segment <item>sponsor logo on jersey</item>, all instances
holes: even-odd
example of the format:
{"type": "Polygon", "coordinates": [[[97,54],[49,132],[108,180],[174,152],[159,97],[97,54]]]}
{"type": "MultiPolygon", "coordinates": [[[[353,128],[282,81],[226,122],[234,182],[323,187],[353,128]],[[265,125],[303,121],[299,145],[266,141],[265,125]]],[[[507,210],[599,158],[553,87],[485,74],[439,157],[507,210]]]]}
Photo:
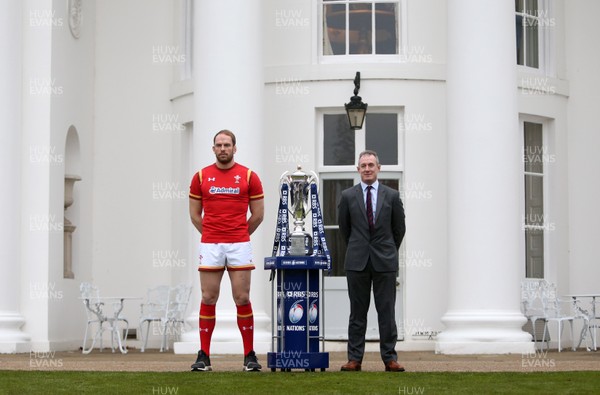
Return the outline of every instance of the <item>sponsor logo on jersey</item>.
{"type": "Polygon", "coordinates": [[[238,187],[234,188],[230,187],[219,187],[214,186],[210,187],[209,192],[211,194],[240,194],[240,188],[238,187]]]}

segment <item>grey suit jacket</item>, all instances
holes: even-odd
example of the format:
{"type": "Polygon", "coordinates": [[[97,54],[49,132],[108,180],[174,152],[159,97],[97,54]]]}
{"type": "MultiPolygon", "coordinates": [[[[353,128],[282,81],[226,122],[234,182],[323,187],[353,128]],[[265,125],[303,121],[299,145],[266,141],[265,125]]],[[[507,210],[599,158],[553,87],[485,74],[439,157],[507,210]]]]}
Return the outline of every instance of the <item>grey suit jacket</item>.
{"type": "Polygon", "coordinates": [[[344,270],[360,271],[364,269],[370,257],[375,272],[381,272],[398,271],[398,251],[405,234],[405,216],[402,202],[398,191],[379,183],[377,194],[377,203],[375,213],[375,227],[374,234],[370,235],[362,188],[360,183],[343,191],[338,207],[338,218],[340,232],[347,245],[344,270]]]}

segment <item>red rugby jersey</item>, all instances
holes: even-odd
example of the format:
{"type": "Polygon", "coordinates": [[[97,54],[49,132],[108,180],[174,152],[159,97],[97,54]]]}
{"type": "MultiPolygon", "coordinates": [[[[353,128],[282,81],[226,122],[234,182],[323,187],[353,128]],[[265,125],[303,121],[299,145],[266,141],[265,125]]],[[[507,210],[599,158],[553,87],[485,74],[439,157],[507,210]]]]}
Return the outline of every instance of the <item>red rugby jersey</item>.
{"type": "Polygon", "coordinates": [[[248,207],[250,200],[264,199],[262,184],[257,174],[253,172],[245,166],[235,163],[231,169],[219,169],[215,164],[205,167],[192,178],[189,197],[193,199],[201,200],[203,209],[202,232],[201,241],[205,243],[228,243],[245,242],[250,240],[247,223],[248,207]]]}

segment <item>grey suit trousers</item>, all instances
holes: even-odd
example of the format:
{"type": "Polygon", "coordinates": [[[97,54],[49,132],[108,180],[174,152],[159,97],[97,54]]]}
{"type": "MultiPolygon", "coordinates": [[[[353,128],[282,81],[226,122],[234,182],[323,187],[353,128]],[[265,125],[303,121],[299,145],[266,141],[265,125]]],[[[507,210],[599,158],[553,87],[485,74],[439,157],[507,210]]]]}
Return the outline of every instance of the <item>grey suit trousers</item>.
{"type": "Polygon", "coordinates": [[[380,340],[380,354],[384,363],[393,360],[397,360],[397,354],[395,350],[397,339],[397,328],[395,318],[395,312],[396,292],[389,293],[396,288],[396,272],[375,272],[370,261],[363,271],[347,271],[346,274],[351,308],[348,329],[348,359],[362,362],[365,348],[365,337],[367,326],[367,316],[370,303],[371,285],[373,290],[375,305],[377,311],[380,340]]]}

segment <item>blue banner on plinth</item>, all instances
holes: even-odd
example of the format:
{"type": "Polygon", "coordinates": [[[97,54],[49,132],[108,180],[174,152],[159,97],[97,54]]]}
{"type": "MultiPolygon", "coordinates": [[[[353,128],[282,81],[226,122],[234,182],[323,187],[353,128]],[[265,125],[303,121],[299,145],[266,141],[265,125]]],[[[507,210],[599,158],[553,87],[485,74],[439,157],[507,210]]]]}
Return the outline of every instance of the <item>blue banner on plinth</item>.
{"type": "Polygon", "coordinates": [[[303,269],[319,269],[323,270],[328,269],[328,259],[324,256],[287,256],[266,257],[264,260],[264,270],[281,269],[294,269],[298,270],[303,269]]]}
{"type": "Polygon", "coordinates": [[[292,350],[310,352],[319,352],[319,346],[319,272],[315,270],[279,270],[277,274],[277,329],[278,335],[284,340],[278,343],[277,351],[292,350]]]}
{"type": "Polygon", "coordinates": [[[329,358],[328,353],[323,352],[319,353],[313,353],[315,352],[308,353],[293,351],[283,351],[285,352],[272,353],[268,353],[267,358],[267,363],[269,367],[276,369],[325,369],[329,367],[329,358]]]}
{"type": "Polygon", "coordinates": [[[327,261],[326,257],[310,256],[287,256],[283,257],[265,258],[265,269],[275,269],[277,274],[274,286],[276,309],[276,324],[273,329],[273,335],[275,342],[273,352],[268,353],[268,367],[274,370],[308,369],[309,370],[329,368],[329,355],[325,352],[320,352],[321,331],[320,331],[322,300],[320,285],[320,277],[323,269],[327,269],[327,261]]]}

